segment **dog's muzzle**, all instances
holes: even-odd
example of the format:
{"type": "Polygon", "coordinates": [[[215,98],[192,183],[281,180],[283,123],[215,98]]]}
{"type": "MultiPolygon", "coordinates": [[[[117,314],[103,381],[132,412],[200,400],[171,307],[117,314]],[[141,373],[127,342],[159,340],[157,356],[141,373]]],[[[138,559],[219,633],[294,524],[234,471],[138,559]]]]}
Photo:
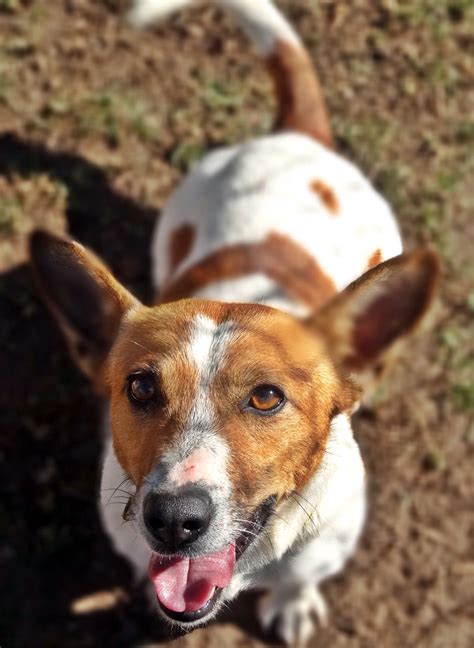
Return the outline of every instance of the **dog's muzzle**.
{"type": "Polygon", "coordinates": [[[144,500],[144,520],[148,530],[157,541],[158,546],[167,547],[164,553],[152,553],[149,568],[149,576],[153,583],[161,610],[167,618],[183,624],[192,624],[210,615],[216,608],[222,592],[230,583],[234,574],[235,564],[252,540],[256,538],[265,525],[274,509],[276,499],[273,495],[255,509],[244,530],[235,540],[217,551],[202,555],[182,555],[189,552],[208,528],[212,519],[213,507],[212,501],[204,490],[197,488],[191,488],[177,495],[149,493],[144,500]]]}

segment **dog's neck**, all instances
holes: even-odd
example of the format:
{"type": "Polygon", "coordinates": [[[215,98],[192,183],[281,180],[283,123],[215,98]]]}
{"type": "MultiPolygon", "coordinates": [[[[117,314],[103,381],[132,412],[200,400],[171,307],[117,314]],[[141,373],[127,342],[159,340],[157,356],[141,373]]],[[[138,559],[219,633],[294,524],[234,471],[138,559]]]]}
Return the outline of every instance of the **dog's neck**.
{"type": "Polygon", "coordinates": [[[163,303],[189,297],[196,297],[218,301],[256,303],[268,305],[296,315],[304,315],[319,308],[336,293],[336,288],[332,280],[323,272],[314,258],[300,245],[284,236],[273,233],[261,242],[227,246],[208,255],[171,278],[160,293],[158,302],[163,303]]]}

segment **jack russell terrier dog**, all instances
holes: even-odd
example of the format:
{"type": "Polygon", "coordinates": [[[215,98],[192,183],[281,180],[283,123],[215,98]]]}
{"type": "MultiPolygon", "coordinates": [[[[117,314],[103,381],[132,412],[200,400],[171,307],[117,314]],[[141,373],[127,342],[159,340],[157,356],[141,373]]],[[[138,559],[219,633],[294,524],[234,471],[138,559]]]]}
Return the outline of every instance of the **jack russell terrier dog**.
{"type": "MultiPolygon", "coordinates": [[[[439,272],[437,256],[426,248],[405,255],[392,210],[356,167],[336,153],[317,77],[300,39],[270,0],[216,0],[216,4],[232,14],[264,58],[275,84],[280,114],[274,134],[207,154],[172,195],[159,220],[153,240],[153,278],[158,297],[152,308],[138,302],[94,255],[75,242],[38,231],[31,238],[31,260],[42,294],[65,335],[72,355],[97,389],[111,401],[102,478],[102,519],[117,551],[127,557],[140,577],[148,575],[160,615],[186,631],[212,619],[223,604],[245,588],[265,589],[257,611],[264,627],[274,626],[283,641],[304,643],[313,632],[313,616],[324,622],[327,609],[318,585],[341,570],[353,552],[364,522],[366,503],[364,469],[349,419],[361,395],[354,379],[379,370],[393,346],[417,325],[431,302],[439,272]],[[128,500],[123,514],[107,504],[113,492],[124,488],[128,500]]],[[[148,25],[193,0],[137,0],[131,13],[134,24],[148,25]]]]}

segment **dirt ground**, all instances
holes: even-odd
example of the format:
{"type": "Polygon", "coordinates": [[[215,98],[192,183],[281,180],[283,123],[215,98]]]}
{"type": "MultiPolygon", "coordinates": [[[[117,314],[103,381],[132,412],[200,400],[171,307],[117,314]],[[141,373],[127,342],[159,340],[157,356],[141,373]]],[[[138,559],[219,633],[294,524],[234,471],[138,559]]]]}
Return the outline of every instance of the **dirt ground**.
{"type": "MultiPolygon", "coordinates": [[[[37,225],[68,232],[103,256],[123,282],[143,299],[151,300],[148,247],[153,223],[167,196],[189,166],[205,149],[267,132],[272,124],[273,97],[266,73],[232,23],[210,7],[185,12],[150,33],[137,34],[120,19],[124,3],[117,0],[0,0],[0,406],[1,410],[0,467],[2,486],[0,501],[0,647],[124,647],[153,644],[166,635],[159,621],[148,611],[141,587],[132,583],[129,567],[113,552],[99,525],[95,502],[100,451],[99,403],[68,358],[63,342],[39,300],[24,262],[26,234],[37,225]]],[[[331,611],[330,627],[320,630],[311,645],[338,648],[467,648],[474,645],[474,522],[473,507],[474,385],[473,364],[474,266],[474,4],[469,0],[284,0],[280,4],[304,38],[321,74],[339,149],[363,168],[396,209],[408,248],[426,242],[437,248],[444,262],[443,288],[428,331],[410,344],[401,362],[353,424],[369,473],[370,514],[360,547],[344,574],[323,586],[331,611]]],[[[212,626],[176,640],[176,645],[192,648],[266,645],[254,619],[255,595],[246,595],[212,626]]]]}

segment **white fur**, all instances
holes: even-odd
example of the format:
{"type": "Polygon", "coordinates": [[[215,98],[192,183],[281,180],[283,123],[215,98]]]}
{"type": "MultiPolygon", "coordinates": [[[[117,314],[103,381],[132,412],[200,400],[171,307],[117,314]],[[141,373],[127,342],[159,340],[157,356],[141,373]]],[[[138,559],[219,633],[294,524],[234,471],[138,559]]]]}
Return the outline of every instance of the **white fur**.
{"type": "Polygon", "coordinates": [[[304,317],[310,313],[309,307],[290,298],[275,281],[261,273],[253,273],[243,278],[227,279],[217,281],[196,291],[193,295],[197,298],[226,302],[231,294],[233,303],[242,303],[257,302],[290,313],[296,317],[304,317]]]}
{"type": "Polygon", "coordinates": [[[275,8],[270,0],[215,0],[219,5],[234,16],[240,26],[250,39],[261,55],[270,55],[277,41],[283,41],[297,46],[301,44],[298,36],[282,14],[275,8]]]}
{"type": "Polygon", "coordinates": [[[112,541],[115,550],[132,563],[137,580],[141,579],[146,575],[150,554],[150,549],[143,536],[136,528],[134,524],[123,520],[122,515],[125,505],[121,496],[116,499],[115,495],[120,495],[119,491],[113,492],[118,488],[128,489],[123,484],[124,472],[117,459],[113,450],[109,421],[107,420],[105,428],[106,434],[101,482],[100,513],[102,523],[112,541]]]}
{"type": "Polygon", "coordinates": [[[198,376],[198,390],[188,423],[188,428],[206,426],[211,429],[213,422],[213,406],[209,394],[209,387],[216,369],[224,361],[227,345],[232,336],[232,323],[228,322],[218,325],[211,319],[203,315],[199,315],[194,319],[190,343],[186,351],[186,356],[195,368],[198,376]]]}
{"type": "MultiPolygon", "coordinates": [[[[376,250],[380,250],[382,261],[397,255],[403,250],[396,222],[389,206],[354,165],[307,136],[294,133],[281,133],[208,154],[186,178],[171,197],[164,209],[155,232],[152,249],[154,283],[158,290],[209,254],[226,246],[242,243],[258,243],[274,232],[289,237],[314,257],[322,270],[340,291],[365,271],[369,260],[376,250]],[[169,260],[170,239],[174,230],[185,224],[193,226],[196,232],[195,241],[189,255],[171,272],[169,260]],[[317,179],[332,190],[338,204],[338,211],[334,215],[309,186],[317,179]]],[[[259,301],[262,291],[261,276],[251,275],[225,283],[225,293],[216,281],[215,294],[211,284],[198,295],[225,301],[259,301]]],[[[275,305],[294,313],[302,304],[285,300],[275,305]]],[[[270,299],[264,302],[273,305],[270,299]]]]}
{"type": "Polygon", "coordinates": [[[195,4],[195,0],[136,0],[133,5],[128,17],[130,22],[136,26],[143,27],[155,21],[161,20],[170,14],[192,4],[195,4]]]}
{"type": "MultiPolygon", "coordinates": [[[[232,14],[240,26],[250,39],[261,55],[267,55],[271,53],[277,41],[284,41],[298,47],[301,46],[300,39],[283,15],[275,8],[270,0],[214,0],[214,3],[220,6],[226,11],[232,14]]],[[[136,0],[129,15],[130,21],[137,26],[146,26],[157,20],[161,20],[171,13],[190,5],[196,4],[196,0],[136,0]]]]}
{"type": "Polygon", "coordinates": [[[278,509],[278,513],[267,526],[264,534],[250,545],[238,563],[238,570],[225,595],[232,599],[242,588],[251,586],[273,588],[279,592],[286,588],[291,590],[300,585],[310,583],[315,585],[341,569],[353,551],[361,531],[365,517],[365,474],[358,446],[354,439],[348,415],[340,414],[333,419],[324,459],[318,470],[302,492],[289,499],[278,509]],[[263,565],[257,574],[252,567],[255,563],[263,565]],[[300,546],[300,551],[287,553],[292,546],[300,546]]]}
{"type": "Polygon", "coordinates": [[[268,628],[274,623],[278,634],[286,643],[303,645],[314,632],[314,618],[322,625],[327,622],[327,608],[319,589],[319,584],[342,569],[353,552],[363,527],[366,506],[364,469],[358,446],[353,437],[349,418],[345,414],[333,418],[327,450],[322,464],[312,479],[300,495],[287,501],[264,534],[251,544],[238,565],[238,571],[225,592],[226,598],[233,599],[242,588],[266,589],[267,593],[259,603],[258,616],[263,627],[268,628]],[[256,571],[254,564],[262,564],[261,570],[256,571]]]}
{"type": "Polygon", "coordinates": [[[271,591],[264,595],[258,603],[258,616],[264,629],[269,629],[274,623],[276,634],[288,644],[305,645],[314,632],[314,619],[318,619],[320,625],[325,625],[327,621],[327,612],[326,603],[314,583],[307,583],[296,588],[280,589],[271,591]]]}

